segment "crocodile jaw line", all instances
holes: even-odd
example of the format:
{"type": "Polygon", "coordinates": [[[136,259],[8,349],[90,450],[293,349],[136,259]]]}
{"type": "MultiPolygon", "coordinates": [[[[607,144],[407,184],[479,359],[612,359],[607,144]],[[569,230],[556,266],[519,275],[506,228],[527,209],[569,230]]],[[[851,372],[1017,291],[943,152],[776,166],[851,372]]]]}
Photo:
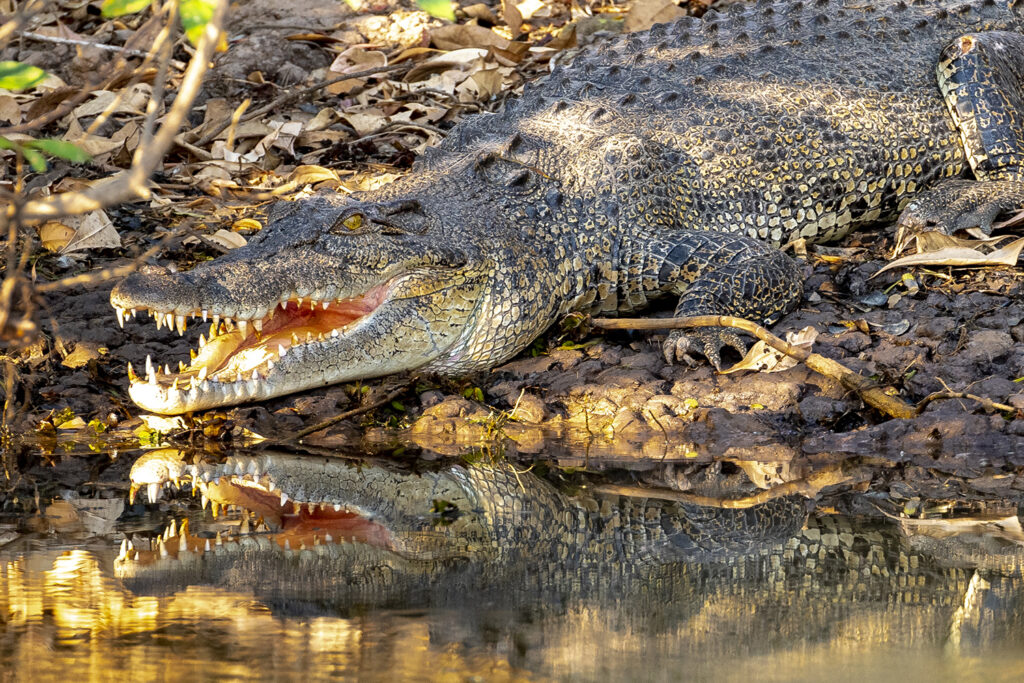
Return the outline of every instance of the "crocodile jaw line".
{"type": "MultiPolygon", "coordinates": [[[[320,300],[288,294],[259,317],[245,318],[219,315],[213,307],[180,315],[175,312],[149,310],[159,328],[165,325],[183,335],[189,318],[211,321],[207,337],[200,334],[198,350],[193,351],[190,364],[179,363],[178,372],[171,372],[168,365],[156,364],[147,356],[144,376],[138,376],[129,363],[129,395],[142,409],[163,414],[175,414],[269,398],[328,383],[315,381],[307,386],[298,386],[284,377],[286,366],[299,362],[304,355],[326,356],[346,337],[372,321],[374,315],[388,300],[395,281],[389,281],[371,288],[362,295],[338,300],[320,300]]],[[[136,316],[138,309],[112,303],[123,328],[124,319],[136,316]]]]}

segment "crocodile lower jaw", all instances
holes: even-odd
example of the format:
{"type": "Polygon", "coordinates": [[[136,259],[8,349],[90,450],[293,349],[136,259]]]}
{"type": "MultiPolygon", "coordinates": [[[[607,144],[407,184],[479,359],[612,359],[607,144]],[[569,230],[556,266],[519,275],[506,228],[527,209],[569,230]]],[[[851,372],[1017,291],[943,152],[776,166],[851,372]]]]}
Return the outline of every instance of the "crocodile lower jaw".
{"type": "MultiPolygon", "coordinates": [[[[186,314],[142,308],[155,318],[158,329],[164,324],[184,335],[188,319],[200,318],[204,323],[212,319],[208,332],[209,338],[201,333],[197,349],[192,351],[190,364],[179,362],[178,372],[173,372],[168,364],[155,363],[147,356],[144,376],[140,376],[128,364],[129,394],[135,403],[149,411],[171,414],[272,397],[292,391],[296,388],[279,386],[274,369],[288,355],[298,358],[318,345],[328,345],[371,316],[387,299],[392,281],[376,285],[360,296],[334,300],[319,300],[289,295],[274,303],[259,317],[246,318],[224,315],[213,308],[193,311],[186,314]]],[[[118,306],[115,302],[114,306],[122,327],[126,318],[135,316],[140,309],[118,306]]]]}

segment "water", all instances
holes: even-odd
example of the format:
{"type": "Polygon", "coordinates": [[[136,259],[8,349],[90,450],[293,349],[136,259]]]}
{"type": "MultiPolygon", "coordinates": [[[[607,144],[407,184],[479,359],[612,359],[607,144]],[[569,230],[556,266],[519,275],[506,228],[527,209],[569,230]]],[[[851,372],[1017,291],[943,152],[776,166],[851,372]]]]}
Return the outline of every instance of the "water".
{"type": "Polygon", "coordinates": [[[746,511],[696,506],[685,494],[667,502],[639,496],[658,469],[593,473],[490,463],[397,467],[387,462],[237,454],[230,470],[258,470],[242,486],[227,478],[208,484],[185,456],[164,451],[132,471],[144,497],[155,470],[179,467],[185,492],[130,506],[120,497],[52,500],[36,518],[6,519],[0,526],[0,661],[3,680],[359,680],[491,681],[524,680],[1019,680],[1024,676],[1021,530],[1012,507],[956,519],[949,513],[904,522],[850,510],[884,508],[886,501],[866,491],[819,496],[816,508],[799,496],[768,497],[746,511]],[[215,517],[188,493],[190,475],[211,501],[231,505],[215,517]],[[293,492],[285,506],[261,493],[269,475],[293,492]],[[294,508],[294,500],[332,500],[326,508],[294,508]],[[247,525],[251,543],[235,543],[247,525]],[[312,464],[320,468],[313,477],[299,481],[312,464]]]}

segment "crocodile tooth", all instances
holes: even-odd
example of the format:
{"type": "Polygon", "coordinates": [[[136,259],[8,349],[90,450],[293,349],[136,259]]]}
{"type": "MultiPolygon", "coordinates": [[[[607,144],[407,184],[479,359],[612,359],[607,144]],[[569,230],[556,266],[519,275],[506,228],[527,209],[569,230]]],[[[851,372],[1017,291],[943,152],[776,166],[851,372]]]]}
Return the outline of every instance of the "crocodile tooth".
{"type": "Polygon", "coordinates": [[[162,328],[163,318],[162,314],[158,313],[154,314],[157,329],[159,330],[162,328]]]}
{"type": "Polygon", "coordinates": [[[135,308],[131,308],[130,310],[130,314],[133,319],[136,317],[137,313],[137,309],[135,308]]]}
{"type": "Polygon", "coordinates": [[[209,552],[211,551],[211,547],[210,540],[207,538],[205,541],[205,549],[204,547],[205,552],[209,552]]]}
{"type": "Polygon", "coordinates": [[[235,323],[230,319],[226,319],[224,322],[225,329],[229,332],[233,331],[235,328],[235,323]]]}
{"type": "Polygon", "coordinates": [[[291,551],[290,539],[286,538],[284,540],[284,544],[283,549],[286,551],[291,551]]]}
{"type": "Polygon", "coordinates": [[[333,541],[333,537],[329,534],[325,534],[325,535],[324,539],[325,543],[332,543],[333,541]]]}
{"type": "Polygon", "coordinates": [[[178,391],[178,385],[179,379],[178,377],[174,377],[172,384],[172,388],[174,391],[178,391]]]}
{"type": "Polygon", "coordinates": [[[301,308],[301,306],[303,302],[303,297],[297,297],[297,308],[301,308]]]}
{"type": "Polygon", "coordinates": [[[237,326],[243,337],[247,336],[247,331],[248,321],[244,319],[237,319],[237,326]]]}
{"type": "Polygon", "coordinates": [[[291,335],[292,346],[296,346],[299,344],[299,340],[296,334],[297,333],[292,332],[291,335]]]}
{"type": "Polygon", "coordinates": [[[323,310],[327,310],[330,304],[329,300],[324,300],[322,303],[322,308],[323,310]]]}
{"type": "Polygon", "coordinates": [[[197,355],[194,349],[190,349],[190,361],[194,361],[196,359],[197,355]]]}
{"type": "Polygon", "coordinates": [[[130,383],[134,383],[140,381],[134,370],[130,362],[129,362],[127,366],[127,372],[130,383]]]}
{"type": "Polygon", "coordinates": [[[275,364],[274,364],[273,360],[268,359],[266,363],[268,372],[273,370],[275,364]]]}
{"type": "Polygon", "coordinates": [[[263,324],[262,319],[257,318],[252,320],[252,324],[255,331],[260,333],[262,332],[263,324]]]}
{"type": "Polygon", "coordinates": [[[189,550],[186,537],[183,535],[180,537],[178,550],[179,554],[187,553],[189,550]]]}
{"type": "Polygon", "coordinates": [[[159,554],[161,558],[167,558],[169,555],[166,544],[164,543],[162,539],[157,539],[157,547],[159,554]]]}
{"type": "Polygon", "coordinates": [[[341,505],[336,503],[333,506],[335,512],[340,512],[342,508],[342,506],[341,505]]]}
{"type": "Polygon", "coordinates": [[[201,312],[201,316],[204,323],[207,322],[208,316],[208,310],[206,309],[202,309],[201,312]]]}
{"type": "Polygon", "coordinates": [[[179,361],[179,373],[183,373],[187,371],[187,366],[181,361],[179,361]]]}
{"type": "Polygon", "coordinates": [[[207,344],[205,336],[201,333],[199,339],[198,344],[198,346],[201,350],[207,344]]]}
{"type": "MultiPolygon", "coordinates": [[[[213,329],[215,330],[219,329],[220,320],[220,316],[217,314],[213,314],[212,319],[213,329]]],[[[212,333],[211,336],[215,336],[212,333]]]]}
{"type": "Polygon", "coordinates": [[[251,475],[258,476],[259,474],[259,470],[258,463],[254,459],[249,461],[247,468],[247,473],[251,475]]]}
{"type": "Polygon", "coordinates": [[[127,538],[122,541],[120,546],[119,553],[117,559],[120,560],[127,556],[128,548],[128,542],[127,538]]]}
{"type": "Polygon", "coordinates": [[[332,329],[331,334],[331,338],[335,338],[339,337],[339,333],[340,334],[338,329],[332,329]]]}
{"type": "Polygon", "coordinates": [[[279,344],[278,347],[278,351],[279,359],[284,358],[288,350],[288,349],[279,344]]]}
{"type": "Polygon", "coordinates": [[[317,303],[317,301],[312,299],[310,301],[310,309],[311,311],[315,311],[317,303]]]}
{"type": "Polygon", "coordinates": [[[205,492],[201,496],[201,505],[204,510],[208,507],[210,501],[205,492]]]}
{"type": "Polygon", "coordinates": [[[155,384],[157,380],[156,373],[150,355],[147,355],[145,366],[146,370],[147,381],[151,384],[155,384]]]}
{"type": "Polygon", "coordinates": [[[208,372],[208,367],[204,366],[199,370],[198,377],[199,382],[202,382],[206,380],[208,372]]]}
{"type": "Polygon", "coordinates": [[[251,533],[251,528],[250,526],[249,517],[245,516],[240,526],[239,531],[240,534],[247,534],[251,533]]]}
{"type": "Polygon", "coordinates": [[[168,364],[165,364],[163,367],[164,374],[168,375],[172,374],[168,364]]]}
{"type": "Polygon", "coordinates": [[[313,340],[313,336],[311,331],[307,331],[306,336],[305,343],[309,343],[313,340]]]}
{"type": "Polygon", "coordinates": [[[276,312],[276,307],[270,309],[266,316],[265,316],[268,322],[272,320],[273,319],[276,312]]]}
{"type": "Polygon", "coordinates": [[[284,506],[288,501],[288,497],[286,493],[282,491],[280,495],[280,502],[281,506],[284,506]]]}
{"type": "Polygon", "coordinates": [[[215,542],[217,546],[222,546],[223,542],[222,535],[220,531],[216,532],[216,537],[215,542]]]}
{"type": "Polygon", "coordinates": [[[194,376],[190,378],[190,382],[189,387],[190,392],[196,392],[197,390],[197,385],[195,376],[194,376]]]}
{"type": "Polygon", "coordinates": [[[165,319],[164,323],[170,330],[174,330],[174,324],[175,322],[173,313],[169,312],[165,314],[165,319]]]}
{"type": "Polygon", "coordinates": [[[177,315],[174,319],[177,330],[179,335],[183,335],[186,330],[186,320],[185,316],[181,315],[177,315]]]}
{"type": "Polygon", "coordinates": [[[255,368],[252,372],[251,379],[253,381],[257,381],[261,379],[256,369],[255,368]]]}
{"type": "Polygon", "coordinates": [[[125,310],[119,307],[114,306],[119,324],[122,330],[124,328],[125,310]]]}

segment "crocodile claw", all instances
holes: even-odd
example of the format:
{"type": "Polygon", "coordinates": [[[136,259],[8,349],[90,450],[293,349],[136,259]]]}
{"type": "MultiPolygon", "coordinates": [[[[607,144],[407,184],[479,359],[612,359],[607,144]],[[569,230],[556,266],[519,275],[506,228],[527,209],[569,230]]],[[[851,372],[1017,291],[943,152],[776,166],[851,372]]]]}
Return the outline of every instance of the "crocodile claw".
{"type": "Polygon", "coordinates": [[[1018,208],[1019,198],[1010,193],[996,191],[1000,183],[992,184],[969,180],[949,180],[928,191],[921,193],[914,201],[907,205],[899,217],[896,240],[898,253],[918,232],[935,231],[948,235],[961,231],[973,232],[976,237],[991,235],[994,220],[1003,212],[1018,208]]]}
{"type": "Polygon", "coordinates": [[[692,367],[700,362],[691,353],[702,354],[717,371],[721,370],[721,350],[727,347],[735,349],[742,357],[747,353],[747,346],[734,331],[723,327],[709,327],[683,331],[674,329],[663,344],[663,353],[668,363],[683,362],[692,367]]]}

